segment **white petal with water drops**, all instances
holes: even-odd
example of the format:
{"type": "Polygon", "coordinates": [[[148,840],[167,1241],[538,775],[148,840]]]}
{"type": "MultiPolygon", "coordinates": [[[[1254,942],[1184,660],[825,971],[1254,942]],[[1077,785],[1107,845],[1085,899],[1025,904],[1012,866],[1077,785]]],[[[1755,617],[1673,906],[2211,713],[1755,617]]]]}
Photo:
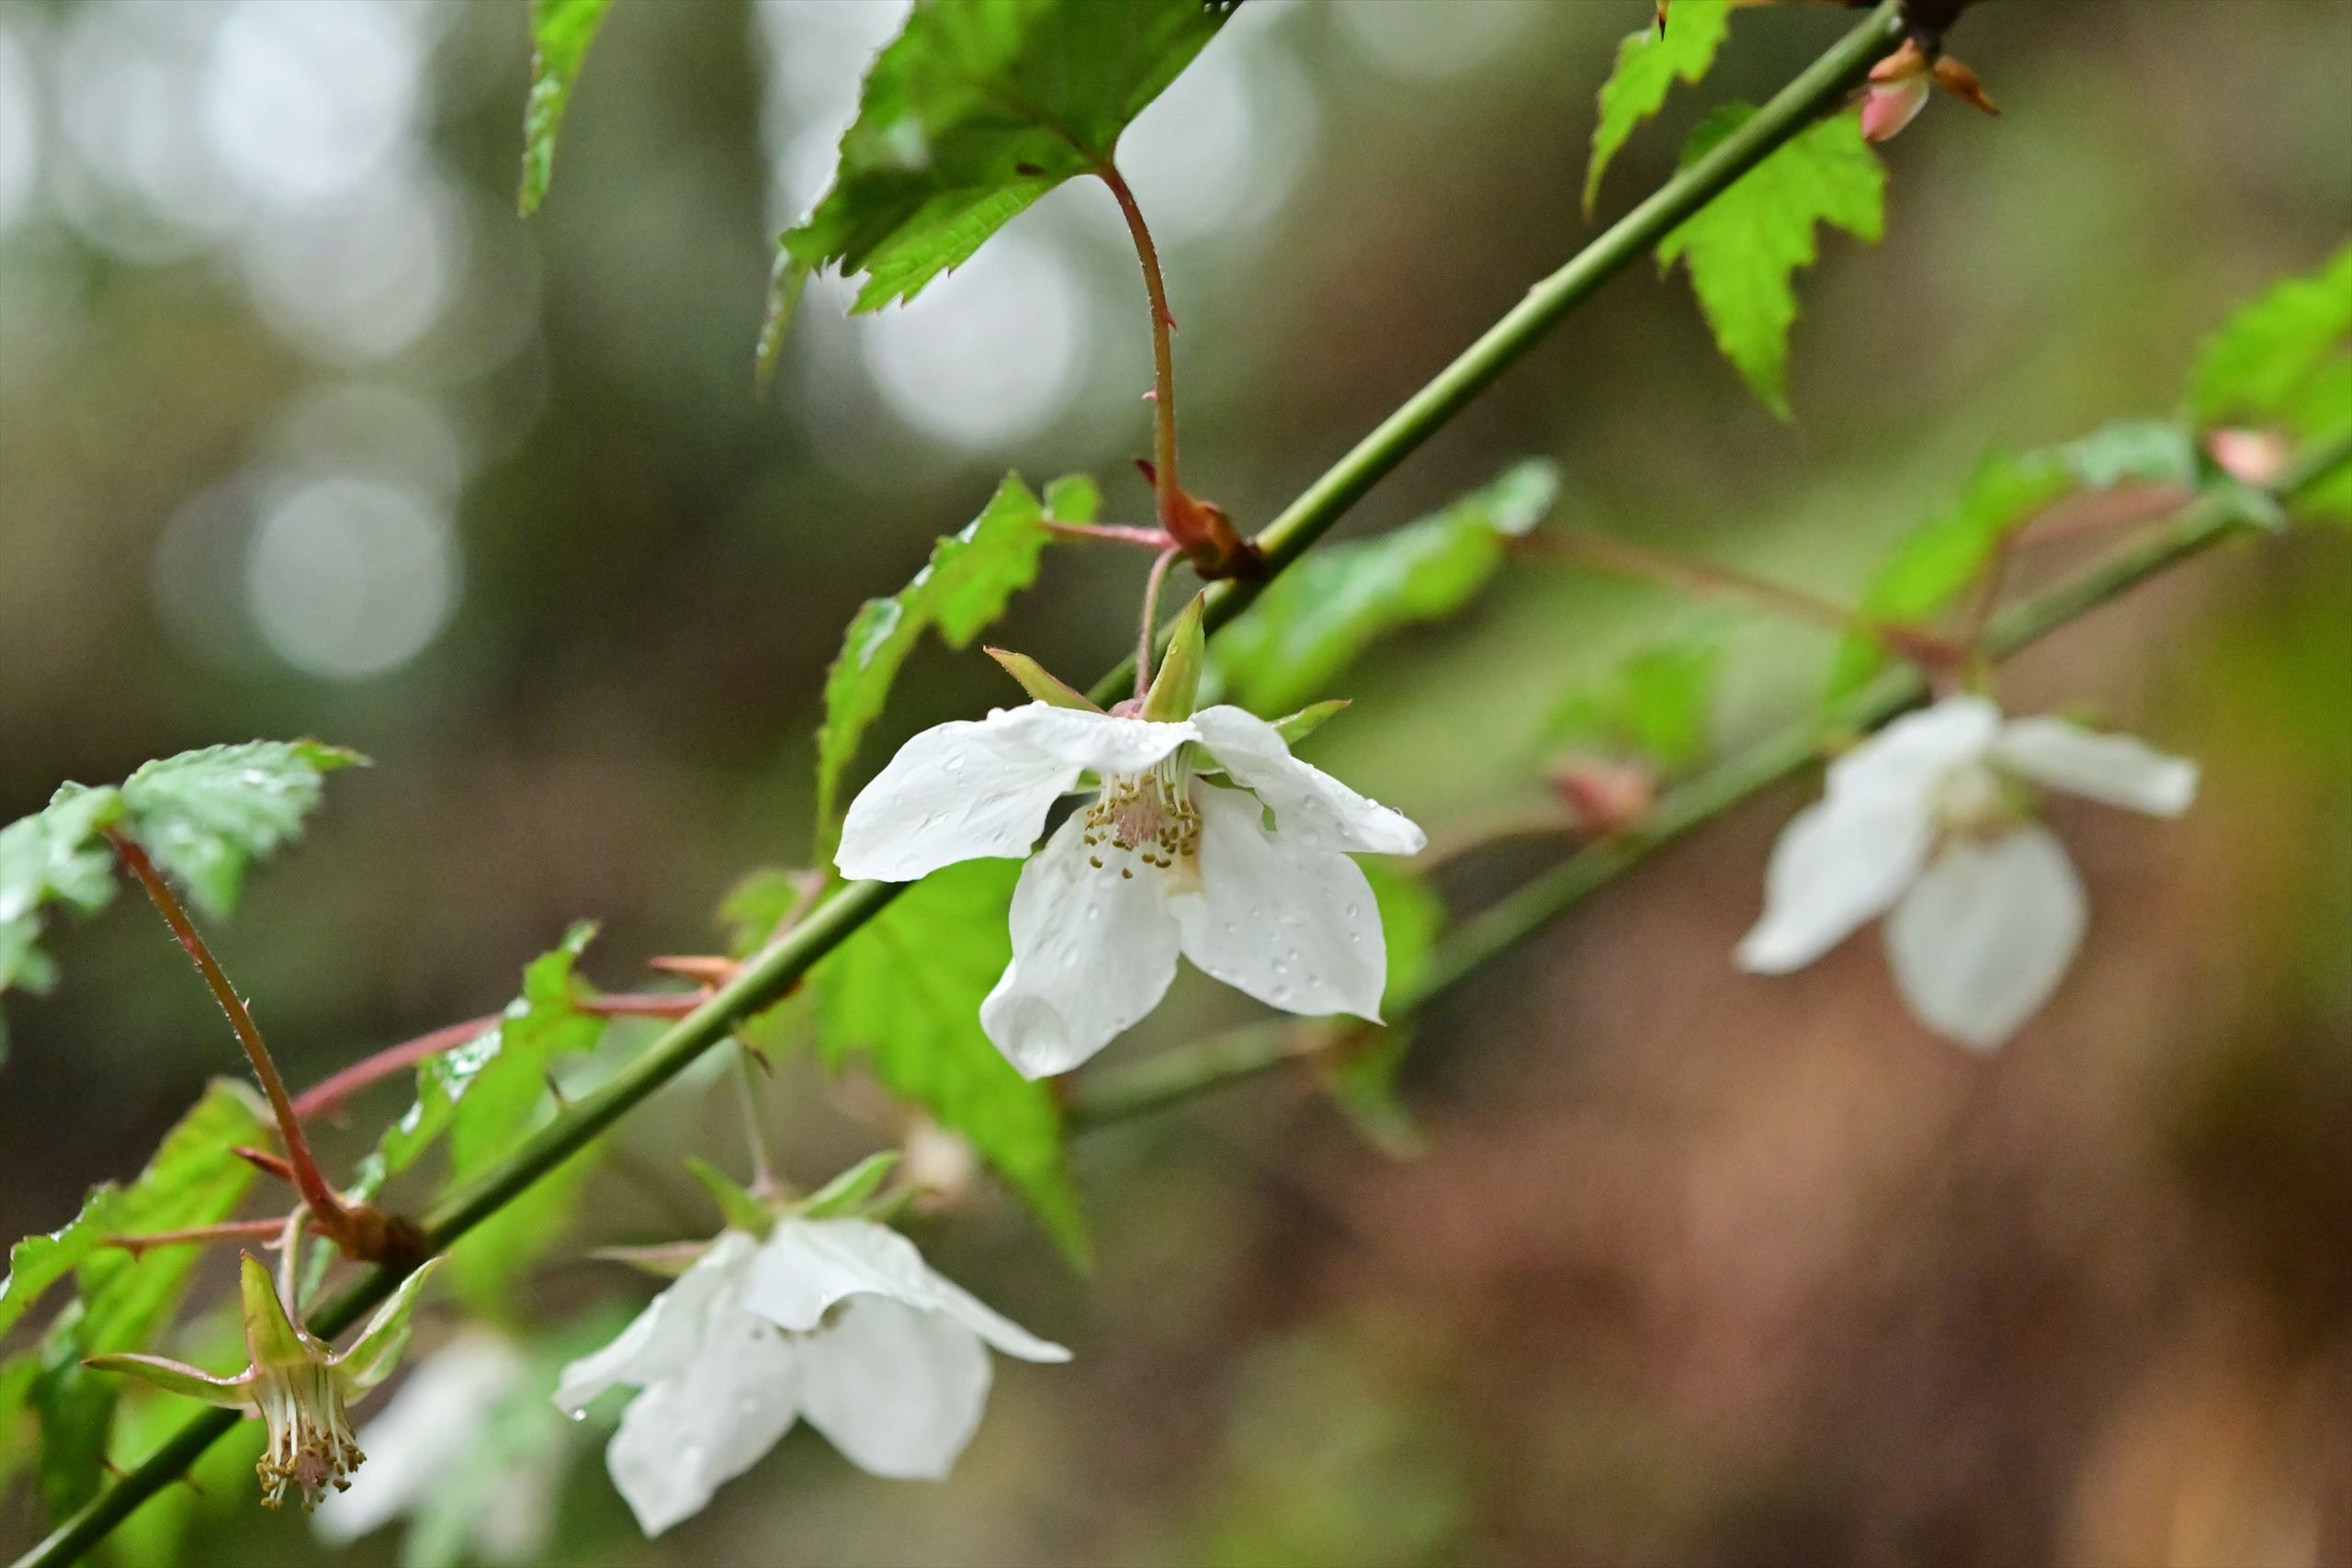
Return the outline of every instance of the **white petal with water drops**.
{"type": "Polygon", "coordinates": [[[1238,790],[1203,790],[1199,890],[1172,898],[1186,956],[1204,972],[1274,1007],[1309,1016],[1346,1012],[1377,1021],[1385,976],[1385,949],[1376,905],[1363,872],[1347,855],[1261,826],[1262,809],[1254,796],[1238,790]]]}

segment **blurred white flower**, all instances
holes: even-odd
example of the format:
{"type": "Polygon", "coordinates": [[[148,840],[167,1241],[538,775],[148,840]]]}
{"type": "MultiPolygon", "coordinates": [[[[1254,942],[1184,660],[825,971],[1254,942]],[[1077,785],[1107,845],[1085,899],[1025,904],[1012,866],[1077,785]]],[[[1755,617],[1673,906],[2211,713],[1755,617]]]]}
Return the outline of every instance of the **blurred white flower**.
{"type": "Polygon", "coordinates": [[[1812,963],[1866,920],[1891,910],[1884,937],[1898,990],[1927,1026],[1978,1051],[1997,1047],[2051,997],[2078,948],[2086,922],[2086,898],[2080,879],[2054,835],[2031,818],[2028,785],[2041,785],[2155,816],[2179,816],[2195,796],[2197,767],[2124,736],[2097,734],[2050,716],[2005,721],[1995,704],[1978,695],[1956,695],[1894,722],[1829,766],[1825,798],[1793,818],[1777,843],[1768,873],[1766,913],[1737,948],[1741,967],[1758,973],[1783,974],[1812,963]]]}
{"type": "Polygon", "coordinates": [[[976,1430],[992,1375],[985,1345],[1034,1362],[1067,1361],[1069,1350],[1028,1334],[928,1268],[912,1244],[890,1229],[864,1220],[781,1220],[765,1241],[729,1229],[608,1347],[565,1368],[555,1393],[557,1405],[575,1415],[609,1387],[630,1383],[640,1391],[627,1408],[606,1452],[611,1477],[650,1537],[704,1508],[718,1485],[749,1469],[804,1416],[854,1463],[877,1476],[942,1480],[976,1430]]]}
{"type": "Polygon", "coordinates": [[[372,1460],[345,1493],[329,1498],[311,1517],[313,1531],[324,1544],[342,1546],[426,1507],[453,1482],[496,1501],[470,1515],[469,1556],[494,1565],[536,1562],[550,1538],[564,1455],[556,1448],[511,1454],[485,1453],[484,1433],[529,1378],[529,1361],[505,1336],[489,1329],[469,1329],[420,1362],[386,1406],[359,1434],[359,1443],[372,1460]],[[495,1477],[472,1473],[487,1459],[499,1462],[495,1477]]]}
{"type": "Polygon", "coordinates": [[[836,863],[847,876],[905,882],[966,858],[1027,856],[1053,804],[1090,771],[1102,781],[1096,799],[1067,819],[1023,871],[1010,908],[1013,959],[980,1011],[985,1032],[1026,1077],[1069,1071],[1152,1010],[1172,982],[1180,952],[1205,972],[1273,1006],[1309,1016],[1345,1012],[1376,1021],[1386,969],[1380,914],[1363,874],[1344,852],[1415,853],[1426,840],[1415,824],[1294,758],[1277,728],[1235,706],[1212,706],[1179,722],[1159,722],[1039,704],[936,727],[911,739],[854,801],[847,814],[836,863]]]}

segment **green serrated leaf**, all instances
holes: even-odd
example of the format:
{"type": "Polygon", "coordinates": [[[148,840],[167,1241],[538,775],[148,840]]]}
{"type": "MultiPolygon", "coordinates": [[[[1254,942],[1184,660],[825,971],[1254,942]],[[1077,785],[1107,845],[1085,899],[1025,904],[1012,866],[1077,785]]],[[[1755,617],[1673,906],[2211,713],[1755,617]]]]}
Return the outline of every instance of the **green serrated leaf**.
{"type": "Polygon", "coordinates": [[[924,0],[868,74],[857,118],[843,137],[833,186],[803,225],[783,238],[786,250],[811,266],[830,265],[871,274],[855,307],[863,310],[913,295],[931,278],[967,259],[995,230],[1062,180],[1108,162],[1121,130],[1207,42],[1231,7],[1179,0],[1140,0],[1108,6],[1094,0],[924,0]]]}
{"type": "Polygon", "coordinates": [[[1728,625],[1720,617],[1708,616],[1673,636],[1634,650],[1601,677],[1571,689],[1556,704],[1542,727],[1544,739],[1554,744],[1585,747],[1636,758],[1664,772],[1685,771],[1704,760],[1708,752],[1714,703],[1726,649],[1728,625]]]}
{"type": "Polygon", "coordinates": [[[123,1202],[120,1190],[111,1182],[92,1189],[75,1216],[59,1230],[22,1239],[9,1250],[9,1273],[0,1280],[0,1338],[4,1338],[49,1289],[71,1273],[83,1259],[121,1228],[115,1216],[123,1202]]]}
{"type": "Polygon", "coordinates": [[[372,1196],[389,1178],[410,1167],[447,1132],[451,1142],[447,1185],[459,1185],[502,1156],[537,1125],[548,1103],[547,1076],[554,1058],[592,1049],[602,1032],[605,1021],[576,1007],[588,989],[575,974],[576,959],[594,935],[594,926],[583,922],[571,928],[559,947],[533,961],[524,971],[521,995],[508,1006],[498,1025],[418,1065],[418,1100],[382,1136],[363,1168],[358,1189],[372,1196]]]}
{"type": "Polygon", "coordinates": [[[813,970],[820,1037],[826,1060],[836,1066],[862,1058],[890,1092],[924,1106],[940,1123],[964,1135],[1028,1202],[1068,1257],[1080,1263],[1088,1254],[1084,1227],[1066,1163],[1064,1127],[1050,1087],[1023,1078],[988,1039],[978,1022],[978,1007],[1012,957],[1007,912],[1021,863],[989,858],[964,863],[933,874],[889,904],[854,941],[837,950],[813,970]]]}
{"type": "MultiPolygon", "coordinates": [[[[144,1351],[163,1330],[202,1254],[198,1247],[164,1246],[135,1258],[126,1249],[96,1248],[85,1257],[76,1269],[77,1301],[50,1328],[29,1398],[41,1424],[41,1483],[52,1515],[61,1516],[95,1495],[102,1473],[109,1422],[120,1394],[119,1382],[80,1365],[85,1357],[144,1351]]],[[[250,1089],[228,1080],[215,1080],[204,1097],[169,1134],[139,1178],[120,1190],[109,1215],[113,1234],[141,1235],[219,1223],[232,1215],[256,1172],[231,1150],[234,1145],[264,1144],[269,1136],[265,1112],[250,1089]]]]}
{"type": "Polygon", "coordinates": [[[854,308],[863,311],[914,296],[933,278],[967,260],[998,229],[1062,181],[1108,164],[1120,133],[1214,37],[1233,6],[1187,0],[920,0],[899,36],[878,54],[865,81],[856,118],[842,140],[832,186],[803,223],[782,237],[783,249],[804,265],[869,275],[854,308]]]}
{"type": "Polygon", "coordinates": [[[533,0],[531,31],[534,49],[531,83],[525,111],[522,169],[518,197],[518,210],[526,217],[534,213],[545,197],[551,180],[557,137],[571,95],[587,54],[608,12],[612,0],[533,0]]]}
{"type": "Polygon", "coordinates": [[[2188,403],[2200,425],[2233,419],[2267,420],[2289,413],[2309,381],[2352,345],[2352,246],[2347,246],[2315,273],[2287,278],[2231,318],[2202,347],[2190,383],[2188,403]]]}
{"type": "Polygon", "coordinates": [[[818,841],[828,856],[839,832],[838,802],[842,780],[866,728],[881,715],[898,671],[925,629],[933,626],[951,648],[964,648],[1001,614],[1012,596],[1034,581],[1047,536],[1038,499],[1016,476],[1008,475],[978,518],[957,534],[939,540],[925,568],[897,595],[867,601],[849,626],[841,654],[827,673],[824,718],[818,739],[818,841]]]}
{"type": "Polygon", "coordinates": [[[46,808],[0,829],[0,991],[15,988],[41,992],[55,985],[56,966],[39,945],[43,907],[62,902],[87,914],[105,904],[113,894],[113,855],[97,839],[98,830],[119,816],[121,806],[119,791],[70,784],[61,789],[46,808]]]}
{"type": "MultiPolygon", "coordinates": [[[[1869,243],[1883,233],[1884,169],[1860,130],[1859,113],[1846,112],[1827,118],[1783,144],[1661,242],[1657,253],[1662,267],[1686,261],[1698,301],[1720,348],[1763,402],[1783,420],[1792,417],[1786,392],[1788,341],[1798,310],[1792,276],[1816,260],[1815,225],[1838,228],[1869,243]]],[[[1691,165],[1747,121],[1757,110],[1735,103],[1716,110],[1696,129],[1683,152],[1683,167],[1691,165]]]]}
{"type": "Polygon", "coordinates": [[[1315,695],[1385,633],[1404,626],[1442,619],[1465,605],[1501,566],[1505,537],[1526,533],[1549,511],[1558,492],[1558,470],[1547,461],[1521,463],[1440,513],[1372,539],[1323,548],[1307,556],[1269,585],[1249,610],[1217,635],[1212,661],[1233,701],[1261,712],[1280,711],[1315,695]]]}
{"type": "Polygon", "coordinates": [[[1601,88],[1583,198],[1586,212],[1591,212],[1606,168],[1637,127],[1661,109],[1676,79],[1693,85],[1704,77],[1728,31],[1732,0],[1679,0],[1658,27],[1646,27],[1628,36],[1620,45],[1611,76],[1601,88]]]}
{"type": "Polygon", "coordinates": [[[144,764],[120,786],[124,821],[130,832],[207,913],[219,916],[231,909],[250,862],[299,836],[304,818],[319,801],[324,773],[365,762],[356,752],[306,740],[291,742],[259,741],[208,748],[144,764]]]}
{"type": "MultiPolygon", "coordinates": [[[[1863,594],[1857,610],[1871,620],[1915,626],[1934,618],[1975,581],[2004,540],[2034,513],[2075,488],[2077,479],[2063,452],[2042,451],[2016,455],[1995,453],[1982,461],[1958,499],[1908,536],[1883,563],[1863,594]]],[[[1849,637],[1833,658],[1828,694],[1833,698],[1855,689],[1885,665],[1885,654],[1876,642],[1865,637],[1849,637]]]]}

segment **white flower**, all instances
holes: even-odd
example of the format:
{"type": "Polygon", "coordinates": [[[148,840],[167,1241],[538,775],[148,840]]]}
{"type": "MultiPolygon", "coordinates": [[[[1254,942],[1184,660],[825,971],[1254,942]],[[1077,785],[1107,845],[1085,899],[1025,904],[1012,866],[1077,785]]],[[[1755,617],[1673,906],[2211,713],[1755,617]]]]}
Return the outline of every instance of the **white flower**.
{"type": "Polygon", "coordinates": [[[1914,1013],[1929,1027],[1979,1051],[2005,1042],[2053,992],[2079,945],[2086,918],[2082,883],[2054,835],[2030,818],[2019,797],[2034,784],[2155,816],[2177,817],[2192,802],[2198,780],[2194,763],[2162,754],[2128,737],[2097,734],[2050,716],[2004,721],[1993,702],[1960,694],[1896,720],[1829,766],[1825,798],[1793,818],[1777,843],[1768,873],[1766,914],[1738,946],[1738,963],[1750,971],[1781,975],[1815,961],[1863,922],[1892,908],[1884,936],[1897,987],[1914,1013]]]}
{"type": "Polygon", "coordinates": [[[625,1411],[606,1455],[613,1480],[650,1537],[700,1511],[721,1483],[749,1469],[803,1416],[852,1461],[877,1476],[941,1480],[977,1428],[992,1373],[985,1344],[1031,1361],[1067,1361],[1069,1352],[1023,1331],[929,1269],[907,1239],[870,1221],[784,1219],[764,1241],[729,1230],[607,1348],[564,1369],[554,1399],[575,1415],[607,1388],[627,1382],[641,1390],[625,1411]]]}
{"type": "Polygon", "coordinates": [[[1426,840],[1415,824],[1295,759],[1275,727],[1235,706],[1213,706],[1171,723],[1035,704],[930,729],[910,740],[850,807],[836,863],[850,877],[907,881],[966,858],[1028,855],[1054,803],[1090,771],[1102,781],[1096,799],[1067,819],[1023,871],[1011,908],[1013,960],[981,1010],[984,1030],[1022,1072],[1034,1077],[1069,1070],[1151,1011],[1171,983],[1180,953],[1206,973],[1275,1007],[1308,1015],[1345,1012],[1377,1021],[1386,958],[1377,908],[1364,876],[1345,852],[1416,853],[1426,840]]]}
{"type": "MultiPolygon", "coordinates": [[[[501,1419],[529,1377],[528,1360],[505,1336],[487,1329],[470,1329],[420,1362],[387,1404],[359,1433],[358,1442],[371,1459],[347,1492],[330,1497],[311,1517],[313,1532],[328,1545],[342,1546],[426,1506],[449,1485],[462,1486],[481,1502],[469,1514],[471,1555],[492,1564],[520,1564],[540,1557],[552,1531],[563,1459],[558,1443],[529,1459],[499,1455],[483,1439],[486,1425],[501,1419]],[[478,1473],[486,1458],[497,1461],[494,1474],[478,1473]]],[[[541,1406],[546,1421],[563,1426],[560,1418],[541,1406]]]]}

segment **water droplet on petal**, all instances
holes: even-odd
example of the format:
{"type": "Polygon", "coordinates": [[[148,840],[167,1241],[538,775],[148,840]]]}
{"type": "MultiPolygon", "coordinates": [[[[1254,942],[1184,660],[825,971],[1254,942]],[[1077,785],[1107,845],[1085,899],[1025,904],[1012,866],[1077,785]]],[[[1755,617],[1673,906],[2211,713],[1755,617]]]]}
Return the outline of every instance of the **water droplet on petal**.
{"type": "Polygon", "coordinates": [[[958,753],[949,755],[944,763],[945,770],[951,773],[959,773],[965,768],[967,761],[966,756],[958,753]]]}
{"type": "Polygon", "coordinates": [[[1102,908],[1098,905],[1090,905],[1086,908],[1085,917],[1090,922],[1101,920],[1102,912],[1102,908]]]}

